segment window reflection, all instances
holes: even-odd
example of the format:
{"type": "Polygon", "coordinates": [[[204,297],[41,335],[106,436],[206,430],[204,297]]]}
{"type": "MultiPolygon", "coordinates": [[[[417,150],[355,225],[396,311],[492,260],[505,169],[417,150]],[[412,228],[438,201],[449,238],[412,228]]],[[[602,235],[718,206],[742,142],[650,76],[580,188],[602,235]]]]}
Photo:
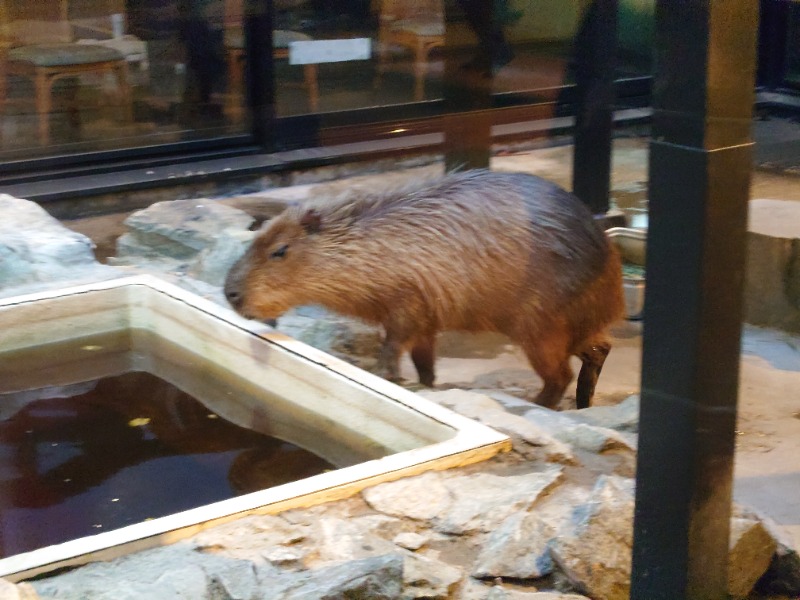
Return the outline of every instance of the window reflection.
{"type": "MultiPolygon", "coordinates": [[[[247,58],[243,29],[244,0],[4,0],[0,17],[0,95],[3,100],[0,159],[149,146],[249,132],[251,127],[246,102],[244,70],[247,58]]],[[[529,102],[553,101],[559,87],[572,82],[573,41],[579,32],[587,3],[556,0],[321,0],[274,0],[274,41],[275,113],[279,118],[312,113],[330,113],[438,100],[442,97],[446,53],[451,53],[466,75],[480,74],[475,85],[490,85],[494,94],[512,93],[529,102]]],[[[649,74],[653,0],[620,0],[620,75],[649,74]]]]}
{"type": "Polygon", "coordinates": [[[2,154],[9,158],[123,148],[221,135],[238,129],[224,118],[222,107],[225,92],[222,1],[210,0],[5,0],[0,11],[0,91],[2,95],[2,154]]]}

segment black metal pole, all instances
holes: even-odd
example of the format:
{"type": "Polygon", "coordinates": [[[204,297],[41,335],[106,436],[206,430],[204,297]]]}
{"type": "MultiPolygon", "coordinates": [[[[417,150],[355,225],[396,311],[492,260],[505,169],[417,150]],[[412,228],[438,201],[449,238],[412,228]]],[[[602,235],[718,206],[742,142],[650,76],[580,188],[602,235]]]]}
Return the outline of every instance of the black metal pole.
{"type": "Polygon", "coordinates": [[[272,42],[273,44],[274,2],[270,0],[245,0],[244,28],[246,53],[245,60],[245,80],[247,104],[252,118],[251,129],[256,142],[268,150],[275,146],[275,75],[272,42]]]}
{"type": "Polygon", "coordinates": [[[654,120],[651,146],[646,298],[642,372],[642,386],[631,592],[632,600],[727,599],[727,563],[739,367],[746,228],[752,145],[750,135],[754,93],[758,4],[752,0],[658,0],[656,7],[656,70],[653,91],[654,120]]]}
{"type": "Polygon", "coordinates": [[[610,190],[615,68],[616,60],[618,0],[593,0],[587,9],[575,40],[573,61],[574,65],[576,101],[576,117],[574,137],[573,192],[587,204],[594,214],[599,215],[608,212],[610,190]]]}
{"type": "Polygon", "coordinates": [[[788,32],[791,14],[794,4],[788,0],[760,0],[761,13],[759,31],[759,61],[757,81],[759,85],[772,89],[781,87],[785,81],[786,71],[788,32]]]}

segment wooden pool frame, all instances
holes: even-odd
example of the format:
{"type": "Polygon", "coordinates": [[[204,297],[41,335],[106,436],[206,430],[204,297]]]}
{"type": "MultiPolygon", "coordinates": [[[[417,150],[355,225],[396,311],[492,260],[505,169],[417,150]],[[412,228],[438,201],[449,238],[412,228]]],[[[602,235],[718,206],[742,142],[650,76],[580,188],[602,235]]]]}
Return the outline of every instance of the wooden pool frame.
{"type": "MultiPolygon", "coordinates": [[[[234,423],[260,430],[269,402],[284,402],[306,415],[312,413],[326,426],[347,428],[366,435],[391,454],[297,481],[166,516],[0,559],[0,576],[15,582],[62,567],[107,559],[181,540],[207,528],[251,514],[268,514],[348,497],[365,488],[429,470],[440,470],[481,461],[511,448],[509,437],[428,401],[418,395],[280,333],[266,325],[243,319],[228,309],[153,276],[141,275],[62,289],[0,299],[0,353],[56,342],[90,334],[126,330],[154,335],[206,358],[264,390],[264,398],[254,405],[234,400],[210,408],[234,423]]],[[[148,360],[146,349],[140,349],[138,368],[160,376],[157,360],[148,360]]],[[[313,451],[313,435],[302,440],[288,439],[313,451]]],[[[191,387],[190,382],[172,382],[182,388],[191,387]]]]}

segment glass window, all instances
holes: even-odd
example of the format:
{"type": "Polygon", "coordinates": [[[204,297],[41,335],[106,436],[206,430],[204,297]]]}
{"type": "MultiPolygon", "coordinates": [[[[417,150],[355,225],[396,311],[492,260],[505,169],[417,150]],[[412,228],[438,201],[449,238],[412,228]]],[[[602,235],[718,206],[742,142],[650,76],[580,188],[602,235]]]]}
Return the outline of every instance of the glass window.
{"type": "MultiPolygon", "coordinates": [[[[225,141],[239,143],[252,133],[253,123],[247,108],[249,42],[245,38],[244,0],[4,0],[0,17],[0,93],[2,97],[0,161],[132,149],[145,152],[154,147],[183,142],[225,141]]],[[[469,83],[495,93],[495,106],[556,102],[563,86],[574,82],[575,40],[582,32],[590,3],[577,0],[274,0],[253,5],[272,5],[272,51],[274,82],[274,115],[290,125],[273,129],[287,140],[297,132],[298,145],[314,139],[315,129],[350,129],[368,121],[372,123],[442,114],[446,56],[469,83]],[[294,117],[319,116],[296,125],[294,117]]],[[[620,0],[620,76],[649,74],[654,0],[620,0]]]]}
{"type": "Polygon", "coordinates": [[[223,32],[227,17],[221,0],[5,0],[2,18],[2,151],[0,158],[6,159],[118,149],[219,136],[243,131],[243,126],[225,112],[226,83],[223,32]]]}

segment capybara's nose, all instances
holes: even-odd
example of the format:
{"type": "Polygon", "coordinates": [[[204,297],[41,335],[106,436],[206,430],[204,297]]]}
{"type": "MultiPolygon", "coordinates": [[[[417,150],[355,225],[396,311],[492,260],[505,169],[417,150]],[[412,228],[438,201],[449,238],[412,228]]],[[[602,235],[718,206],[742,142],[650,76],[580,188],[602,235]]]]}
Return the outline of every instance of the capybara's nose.
{"type": "Polygon", "coordinates": [[[229,288],[225,289],[226,298],[233,308],[239,310],[242,304],[242,296],[240,292],[235,289],[229,288]]]}

